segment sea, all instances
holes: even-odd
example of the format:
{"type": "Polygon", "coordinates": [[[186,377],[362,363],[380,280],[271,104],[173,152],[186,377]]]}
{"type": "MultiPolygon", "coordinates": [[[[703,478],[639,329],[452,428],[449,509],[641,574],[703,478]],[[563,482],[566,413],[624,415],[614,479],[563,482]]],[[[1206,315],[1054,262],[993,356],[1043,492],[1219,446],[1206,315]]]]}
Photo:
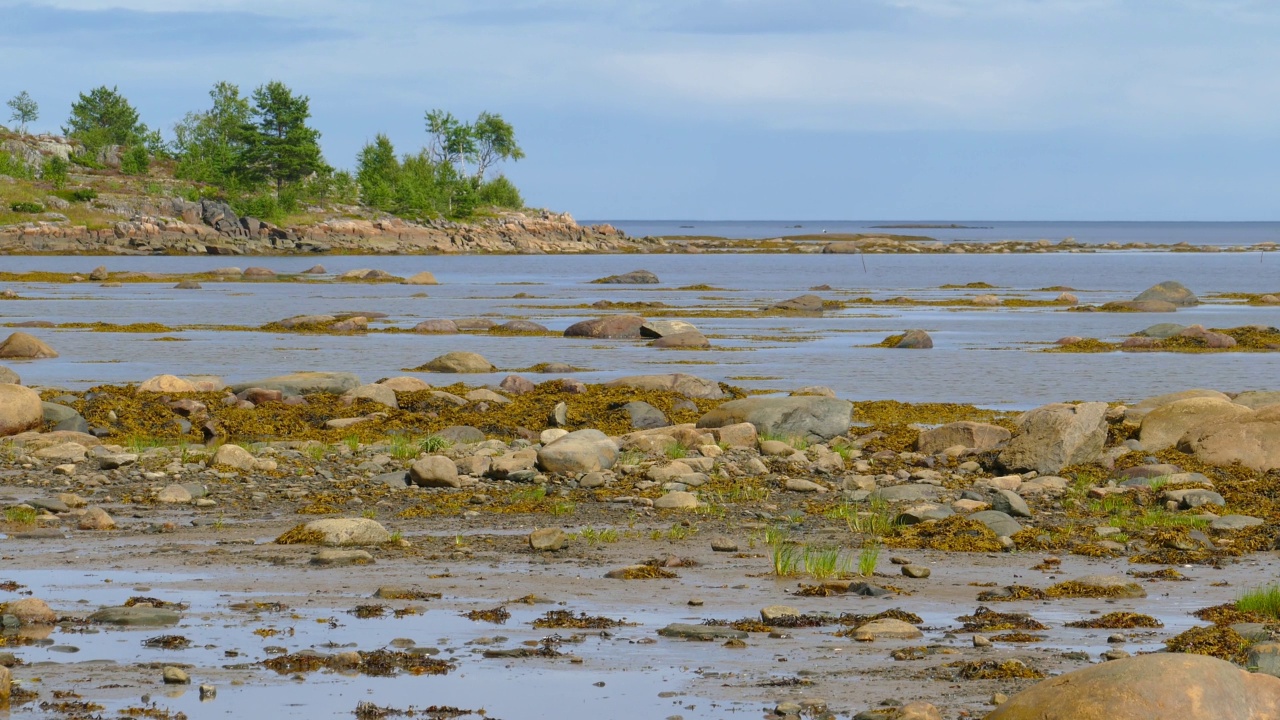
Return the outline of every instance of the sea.
{"type": "MultiPolygon", "coordinates": [[[[17,323],[161,323],[175,330],[157,333],[98,332],[72,328],[27,328],[61,352],[58,359],[7,362],[27,384],[76,388],[143,380],[156,374],[217,375],[233,383],[301,370],[353,371],[367,382],[407,373],[441,386],[457,381],[487,385],[541,362],[569,363],[583,382],[599,382],[626,375],[683,372],[754,390],[785,392],[808,385],[827,386],[845,399],[967,403],[1018,410],[1065,400],[1129,401],[1199,386],[1232,392],[1280,388],[1280,353],[1171,354],[1163,353],[1056,354],[1043,352],[1064,335],[1117,340],[1157,323],[1201,324],[1207,327],[1280,326],[1280,306],[1245,305],[1229,293],[1280,293],[1280,254],[1265,252],[1108,251],[1095,253],[866,255],[756,254],[509,256],[1,257],[0,270],[87,273],[99,264],[118,272],[198,273],[228,266],[264,266],[286,275],[322,263],[330,274],[311,282],[205,282],[202,290],[178,290],[169,283],[0,283],[20,298],[0,301],[0,328],[17,323]],[[818,317],[782,317],[761,312],[772,303],[807,293],[839,302],[862,298],[965,299],[982,292],[1015,299],[1054,299],[1067,286],[1085,306],[1130,298],[1166,279],[1181,281],[1201,297],[1204,303],[1169,314],[1067,312],[1062,308],[992,308],[854,304],[818,317]],[[553,332],[546,336],[371,334],[363,336],[302,335],[248,330],[295,314],[384,313],[371,326],[408,329],[427,318],[533,319],[553,332]],[[557,336],[571,323],[616,311],[593,306],[599,302],[660,303],[640,312],[648,317],[687,319],[710,337],[712,350],[659,350],[635,340],[582,340],[557,336]],[[501,369],[498,373],[468,376],[435,375],[408,370],[452,349],[480,352],[501,369]],[[336,282],[334,276],[353,268],[377,268],[402,276],[430,270],[441,284],[427,287],[336,282]],[[914,352],[873,347],[886,336],[918,327],[932,334],[935,348],[914,352]],[[600,285],[594,279],[638,269],[652,270],[661,280],[657,285],[600,285]],[[994,286],[989,291],[956,287],[979,282],[994,286]]],[[[989,230],[927,231],[945,240],[950,232],[983,233],[991,240],[1075,237],[1080,242],[1181,242],[1243,246],[1280,237],[1280,223],[987,223],[989,230]]],[[[764,237],[787,230],[786,223],[613,222],[631,234],[689,232],[764,237]]],[[[894,222],[797,222],[792,231],[859,232],[894,222]]]]}

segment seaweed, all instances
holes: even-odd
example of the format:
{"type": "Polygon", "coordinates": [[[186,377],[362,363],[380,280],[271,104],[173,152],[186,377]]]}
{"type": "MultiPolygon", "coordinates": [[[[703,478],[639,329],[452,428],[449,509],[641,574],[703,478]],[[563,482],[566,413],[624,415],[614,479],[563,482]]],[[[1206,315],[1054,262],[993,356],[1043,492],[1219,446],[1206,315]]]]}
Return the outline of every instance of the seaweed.
{"type": "Polygon", "coordinates": [[[961,632],[971,633],[986,632],[994,632],[1006,630],[1045,630],[1049,628],[1025,613],[999,613],[980,605],[971,616],[958,616],[957,620],[963,624],[961,632]]]}
{"type": "Polygon", "coordinates": [[[590,616],[585,613],[579,613],[576,617],[572,611],[564,610],[552,610],[532,622],[533,628],[576,629],[606,629],[632,625],[636,624],[601,616],[590,616]]]}
{"type": "Polygon", "coordinates": [[[921,523],[916,525],[896,527],[893,532],[884,537],[885,544],[891,547],[909,549],[929,549],[959,552],[996,552],[1002,549],[997,537],[987,526],[979,522],[959,515],[955,515],[941,520],[921,523]]]}
{"type": "Polygon", "coordinates": [[[947,668],[955,668],[955,678],[963,680],[1008,679],[1042,679],[1046,676],[1040,671],[1018,660],[1014,659],[1003,661],[988,660],[984,661],[959,661],[942,665],[947,668]]]}
{"type": "Polygon", "coordinates": [[[1211,656],[1243,666],[1247,663],[1249,642],[1232,628],[1219,625],[1192,628],[1166,641],[1168,651],[1211,656]]]}

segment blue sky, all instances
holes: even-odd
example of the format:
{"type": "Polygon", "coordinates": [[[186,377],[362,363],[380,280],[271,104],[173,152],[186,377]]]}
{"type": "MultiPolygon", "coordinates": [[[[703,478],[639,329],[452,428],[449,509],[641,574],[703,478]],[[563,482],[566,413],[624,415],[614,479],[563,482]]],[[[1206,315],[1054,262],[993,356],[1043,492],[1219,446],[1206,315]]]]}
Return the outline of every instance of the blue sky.
{"type": "Polygon", "coordinates": [[[275,78],[309,96],[330,164],[350,168],[361,145],[383,131],[405,152],[424,144],[423,113],[438,106],[468,118],[485,109],[513,122],[528,159],[504,168],[533,204],[596,219],[870,219],[1271,220],[1280,188],[1280,4],[1272,0],[452,0],[359,2],[350,0],[0,0],[0,97],[28,90],[42,107],[37,129],[57,130],[77,93],[101,84],[117,85],[152,127],[168,129],[188,111],[206,107],[212,83],[226,79],[247,90],[275,78]]]}

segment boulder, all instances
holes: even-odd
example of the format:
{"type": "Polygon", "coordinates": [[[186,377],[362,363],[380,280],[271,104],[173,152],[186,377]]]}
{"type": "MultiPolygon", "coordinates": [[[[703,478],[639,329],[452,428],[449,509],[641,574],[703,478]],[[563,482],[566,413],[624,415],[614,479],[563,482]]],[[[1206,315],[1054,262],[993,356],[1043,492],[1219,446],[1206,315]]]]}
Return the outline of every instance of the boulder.
{"type": "Polygon", "coordinates": [[[198,290],[203,288],[202,286],[198,281],[187,279],[189,280],[183,280],[174,285],[172,289],[198,290]]]}
{"type": "Polygon", "coordinates": [[[420,459],[412,464],[409,475],[410,482],[420,487],[449,488],[458,488],[462,486],[455,462],[444,456],[436,455],[420,459]]]}
{"type": "Polygon", "coordinates": [[[19,385],[22,383],[19,375],[11,369],[0,365],[0,384],[8,384],[19,385]]]}
{"type": "Polygon", "coordinates": [[[218,448],[210,462],[210,466],[236,469],[242,471],[249,471],[254,469],[257,461],[249,451],[237,445],[225,444],[218,448]]]}
{"type": "Polygon", "coordinates": [[[1179,400],[1156,407],[1142,418],[1139,438],[1144,452],[1157,452],[1175,446],[1181,437],[1189,431],[1202,425],[1222,423],[1253,415],[1253,411],[1242,405],[1212,397],[1198,397],[1179,400]]]}
{"type": "Polygon", "coordinates": [[[1280,717],[1280,679],[1268,675],[1250,673],[1228,662],[1203,655],[1175,653],[1155,653],[1105,662],[1077,670],[1043,681],[1012,697],[987,716],[986,720],[1214,720],[1261,720],[1280,717]]]}
{"type": "Polygon", "coordinates": [[[821,315],[824,308],[824,300],[817,295],[807,294],[778,302],[766,308],[766,312],[775,312],[810,315],[821,315]]]}
{"type": "Polygon", "coordinates": [[[110,530],[116,528],[116,523],[104,509],[97,507],[90,507],[80,517],[76,526],[81,530],[94,531],[110,530]]]}
{"type": "Polygon", "coordinates": [[[23,332],[14,332],[0,343],[0,358],[23,358],[27,359],[56,358],[60,355],[48,345],[36,337],[23,332]]]}
{"type": "Polygon", "coordinates": [[[618,454],[618,447],[609,437],[594,428],[572,432],[537,450],[537,465],[545,471],[567,474],[578,474],[609,469],[614,465],[618,454]]]}
{"type": "Polygon", "coordinates": [[[138,392],[171,393],[186,393],[197,391],[193,383],[173,375],[163,374],[148,379],[138,386],[138,392]]]}
{"type": "Polygon", "coordinates": [[[1165,339],[1176,336],[1187,327],[1176,323],[1156,323],[1135,334],[1139,336],[1160,339],[1165,339]]]}
{"type": "Polygon", "coordinates": [[[625,273],[597,279],[591,282],[595,284],[656,284],[660,282],[659,278],[653,273],[647,270],[639,269],[625,273]]]}
{"type": "Polygon", "coordinates": [[[960,421],[921,431],[917,444],[917,451],[927,454],[937,454],[950,447],[961,446],[980,452],[993,449],[1011,438],[1011,434],[1007,429],[993,425],[969,421],[960,421]]]}
{"type": "Polygon", "coordinates": [[[557,528],[546,528],[535,530],[527,537],[531,548],[536,551],[557,551],[563,548],[567,537],[563,531],[557,528]]]}
{"type": "Polygon", "coordinates": [[[692,493],[683,491],[672,491],[654,500],[653,507],[657,509],[695,509],[698,505],[697,497],[692,493]]]}
{"type": "Polygon", "coordinates": [[[0,384],[0,436],[8,436],[40,428],[44,420],[44,409],[39,394],[30,388],[14,384],[0,384]]]}
{"type": "Polygon", "coordinates": [[[1189,431],[1178,442],[1177,449],[1193,454],[1201,461],[1212,465],[1227,466],[1236,462],[1261,472],[1266,472],[1280,467],[1280,406],[1271,406],[1233,420],[1199,426],[1189,431]]]}
{"type": "Polygon", "coordinates": [[[347,401],[352,402],[358,399],[365,399],[393,409],[398,409],[398,405],[395,390],[384,384],[365,384],[352,389],[343,394],[342,398],[347,401]]]}
{"type": "Polygon", "coordinates": [[[319,533],[323,536],[322,543],[326,545],[375,545],[390,542],[391,535],[381,524],[374,520],[366,518],[330,518],[309,522],[303,527],[306,531],[319,533]]]}
{"type": "MultiPolygon", "coordinates": [[[[1280,404],[1280,391],[1248,391],[1237,394],[1232,400],[1235,403],[1252,409],[1257,410],[1270,405],[1280,404]]],[[[0,369],[0,377],[3,373],[3,369],[0,369]]]]}
{"type": "Polygon", "coordinates": [[[1144,302],[1153,301],[1164,302],[1181,307],[1187,307],[1199,305],[1199,301],[1195,294],[1179,282],[1170,280],[1162,282],[1147,289],[1134,298],[1134,302],[1144,302]]]}
{"type": "Polygon", "coordinates": [[[490,328],[488,332],[517,334],[526,333],[538,334],[550,332],[548,328],[542,324],[527,320],[515,319],[503,323],[490,328]]]}
{"type": "Polygon", "coordinates": [[[918,329],[908,330],[889,346],[894,349],[933,349],[933,341],[930,335],[926,331],[918,329]]]}
{"type": "Polygon", "coordinates": [[[144,605],[105,607],[87,617],[89,623],[130,627],[164,627],[178,624],[182,618],[178,611],[170,609],[153,607],[144,605]]]}
{"type": "Polygon", "coordinates": [[[436,357],[414,371],[423,371],[453,373],[486,373],[496,371],[496,367],[482,356],[476,353],[463,351],[453,351],[436,357]]]}
{"type": "Polygon", "coordinates": [[[582,337],[602,339],[635,339],[641,337],[640,329],[646,322],[644,318],[638,316],[624,315],[616,315],[582,321],[569,326],[564,332],[564,337],[582,337]]]}
{"type": "Polygon", "coordinates": [[[682,373],[673,374],[629,376],[613,380],[604,384],[608,387],[629,387],[642,390],[659,390],[676,392],[689,398],[706,399],[723,399],[724,394],[718,382],[682,373]]]}
{"type": "Polygon", "coordinates": [[[648,320],[641,326],[640,331],[642,337],[659,338],[697,330],[693,324],[680,320],[648,320]]]}
{"type": "Polygon", "coordinates": [[[840,399],[815,396],[797,397],[753,397],[730,401],[702,416],[695,425],[699,428],[717,428],[744,422],[751,423],[760,434],[787,437],[829,439],[845,433],[851,425],[852,403],[840,399]]]}
{"type": "Polygon", "coordinates": [[[703,349],[711,347],[711,342],[700,332],[696,330],[664,336],[649,343],[651,347],[659,348],[682,349],[703,349]]]}
{"type": "Polygon", "coordinates": [[[5,614],[16,617],[20,625],[46,625],[56,623],[58,619],[56,614],[43,599],[35,598],[24,598],[10,602],[5,605],[5,614]]]}
{"type": "Polygon", "coordinates": [[[410,376],[399,376],[378,381],[378,384],[388,388],[395,392],[417,392],[431,389],[430,385],[418,378],[410,376]]]}
{"type": "Polygon", "coordinates": [[[534,391],[536,386],[533,382],[519,375],[509,375],[500,382],[498,388],[511,395],[524,395],[534,391]]]}
{"type": "Polygon", "coordinates": [[[972,520],[979,522],[987,526],[997,537],[1011,537],[1024,528],[1007,513],[995,510],[987,510],[973,513],[967,517],[972,520]]]}
{"type": "Polygon", "coordinates": [[[1133,423],[1140,423],[1147,413],[1160,406],[1184,399],[1206,397],[1219,399],[1228,402],[1232,399],[1224,393],[1215,390],[1203,389],[1191,389],[1147,398],[1125,409],[1125,421],[1133,423]]]}
{"type": "Polygon", "coordinates": [[[856,641],[869,642],[881,639],[895,639],[902,640],[917,639],[923,637],[923,633],[915,626],[901,620],[890,618],[883,618],[866,623],[855,630],[853,636],[856,641]]]}
{"type": "Polygon", "coordinates": [[[421,322],[414,326],[413,332],[428,334],[458,334],[459,328],[453,320],[443,319],[435,319],[421,322]]]}
{"type": "Polygon", "coordinates": [[[1101,456],[1107,436],[1106,405],[1102,401],[1076,404],[1056,403],[1037,408],[1021,415],[1017,422],[1017,430],[998,458],[1002,466],[1013,471],[1034,470],[1042,474],[1054,474],[1066,466],[1093,462],[1101,456]]]}
{"type": "Polygon", "coordinates": [[[402,280],[402,284],[411,285],[435,285],[439,283],[431,272],[426,271],[422,271],[402,280]]]}
{"type": "Polygon", "coordinates": [[[666,416],[659,409],[648,403],[641,401],[633,401],[622,406],[619,410],[627,415],[633,430],[643,430],[664,427],[670,424],[666,416]]]}
{"type": "Polygon", "coordinates": [[[359,377],[352,373],[340,372],[299,372],[231,385],[231,391],[238,393],[249,388],[257,388],[280,391],[286,397],[319,393],[342,394],[361,385],[359,377]]]}

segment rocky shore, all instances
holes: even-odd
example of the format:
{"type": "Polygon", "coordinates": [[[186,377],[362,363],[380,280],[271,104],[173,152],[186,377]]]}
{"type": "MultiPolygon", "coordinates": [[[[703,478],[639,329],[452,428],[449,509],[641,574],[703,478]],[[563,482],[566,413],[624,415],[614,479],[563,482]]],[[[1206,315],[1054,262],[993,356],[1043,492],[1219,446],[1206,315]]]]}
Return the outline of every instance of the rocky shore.
{"type": "MultiPolygon", "coordinates": [[[[1243,589],[1273,575],[1280,503],[1280,395],[1189,390],[1134,403],[1053,403],[1017,415],[968,406],[845,401],[820,386],[764,397],[691,375],[631,376],[603,385],[511,375],[495,386],[433,386],[414,376],[365,383],[349,373],[303,373],[225,385],[218,378],[158,376],[136,385],[79,391],[23,387],[12,373],[0,387],[0,497],[4,506],[1,681],[16,706],[74,718],[86,702],[128,710],[131,697],[169,690],[164,712],[178,712],[188,684],[207,702],[228,702],[244,684],[274,687],[283,704],[291,691],[276,678],[435,674],[507,664],[513,683],[536,668],[620,679],[650,643],[705,669],[682,693],[785,717],[907,718],[1088,716],[1105,706],[1112,717],[1266,718],[1280,698],[1280,645],[1272,643],[1276,617],[1234,604],[1243,589]],[[82,592],[39,577],[66,551],[83,567],[160,575],[81,605],[82,592]],[[91,647],[96,633],[145,635],[157,648],[91,668],[45,659],[53,648],[91,647]],[[359,627],[348,645],[321,642],[306,626],[359,627]],[[455,617],[460,625],[443,641],[417,618],[455,617]],[[1049,689],[1076,676],[1089,689],[1065,698],[1049,689]],[[205,578],[196,584],[182,574],[198,568],[205,578]],[[244,587],[242,575],[271,575],[244,587]]],[[[376,695],[367,705],[344,701],[359,718],[412,711],[376,695]]]]}

